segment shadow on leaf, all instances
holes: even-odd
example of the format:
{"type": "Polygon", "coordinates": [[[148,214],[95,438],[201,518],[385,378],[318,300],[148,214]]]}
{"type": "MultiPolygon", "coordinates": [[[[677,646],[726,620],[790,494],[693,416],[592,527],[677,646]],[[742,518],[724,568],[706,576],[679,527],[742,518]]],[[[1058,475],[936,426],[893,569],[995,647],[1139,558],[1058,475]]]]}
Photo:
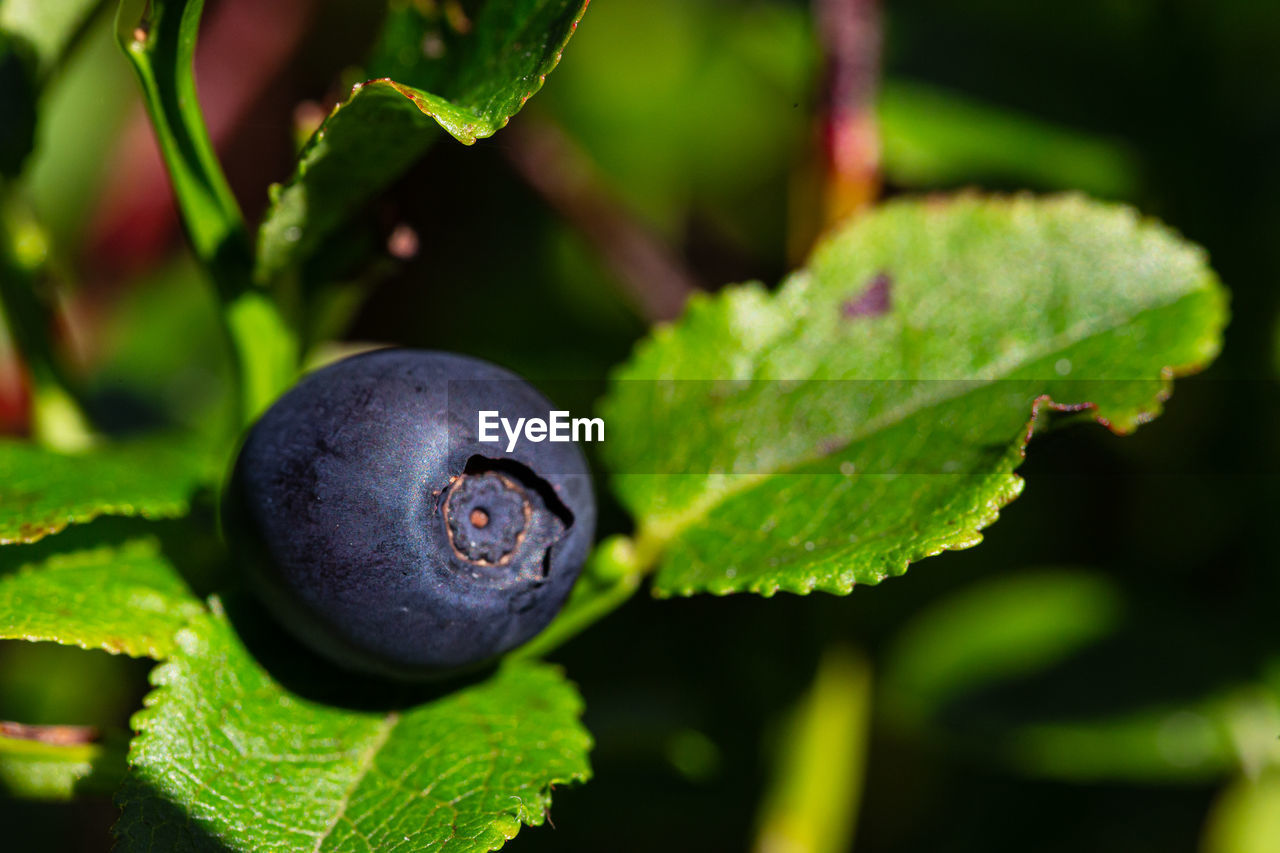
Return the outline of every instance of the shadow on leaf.
{"type": "Polygon", "coordinates": [[[231,853],[234,849],[207,831],[196,818],[185,809],[134,775],[129,775],[114,799],[123,814],[112,830],[117,842],[116,850],[126,853],[133,851],[165,851],[169,853],[231,853]]]}
{"type": "Polygon", "coordinates": [[[223,597],[223,605],[228,618],[248,652],[282,687],[308,700],[359,711],[388,711],[424,704],[485,680],[495,671],[492,664],[466,673],[421,683],[405,682],[348,672],[314,653],[281,628],[263,606],[245,592],[237,591],[223,597]]]}

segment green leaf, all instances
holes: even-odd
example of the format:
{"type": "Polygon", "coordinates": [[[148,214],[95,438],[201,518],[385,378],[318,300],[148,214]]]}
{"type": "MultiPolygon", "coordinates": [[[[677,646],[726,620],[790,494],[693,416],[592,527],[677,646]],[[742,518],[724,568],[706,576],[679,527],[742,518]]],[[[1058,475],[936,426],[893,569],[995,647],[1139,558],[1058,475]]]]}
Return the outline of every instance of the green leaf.
{"type": "Polygon", "coordinates": [[[1280,849],[1280,773],[1268,772],[1255,779],[1241,778],[1227,788],[1215,804],[1206,827],[1201,849],[1206,853],[1244,853],[1280,849]]]}
{"type": "MultiPolygon", "coordinates": [[[[1008,717],[997,707],[966,708],[966,703],[1063,666],[1111,636],[1120,627],[1126,604],[1118,587],[1109,577],[1086,570],[1032,569],[975,583],[921,611],[902,630],[886,656],[881,691],[882,717],[886,724],[988,762],[995,758],[1028,776],[1075,779],[1165,780],[1210,778],[1235,764],[1227,725],[1220,725],[1221,712],[1206,713],[1212,703],[1193,708],[1175,704],[1142,706],[1100,718],[1080,717],[1078,711],[1053,706],[1046,720],[1008,699],[1024,713],[1008,717]]],[[[1230,706],[1218,701],[1219,711],[1230,706]]]]}
{"type": "Polygon", "coordinates": [[[916,614],[895,640],[885,663],[882,691],[894,724],[916,726],[937,721],[946,704],[963,694],[1008,679],[1047,668],[1112,632],[1119,621],[1123,603],[1119,592],[1107,578],[1084,571],[1031,570],[975,584],[916,614]]]}
{"type": "Polygon", "coordinates": [[[811,103],[819,65],[809,5],[797,3],[710,3],[681,0],[617,0],[592,6],[588,27],[575,37],[572,59],[557,70],[554,82],[538,99],[537,110],[551,112],[598,169],[598,177],[631,210],[677,245],[682,245],[691,218],[715,224],[717,238],[731,240],[737,250],[770,264],[783,245],[788,213],[785,190],[811,138],[813,115],[797,105],[811,103]]]}
{"type": "Polygon", "coordinates": [[[0,0],[0,30],[13,34],[30,44],[37,58],[42,77],[59,61],[65,51],[85,25],[93,12],[100,4],[102,0],[0,0]]]}
{"type": "Polygon", "coordinates": [[[92,793],[104,794],[114,789],[124,776],[126,742],[120,738],[109,738],[99,742],[79,743],[52,743],[32,738],[0,735],[0,793],[27,799],[54,800],[68,800],[79,794],[92,793]]]}
{"type": "Polygon", "coordinates": [[[268,281],[307,258],[367,200],[387,186],[415,161],[434,139],[437,124],[466,145],[494,134],[536,93],[558,61],[587,6],[586,0],[493,0],[483,3],[421,4],[394,2],[370,71],[378,78],[360,85],[332,113],[304,147],[295,174],[282,186],[276,187],[258,238],[258,276],[268,281]]]}
{"type": "MultiPolygon", "coordinates": [[[[1280,770],[1280,659],[1273,655],[1263,661],[1252,679],[1246,676],[1217,684],[1199,695],[1180,688],[1168,696],[1154,696],[1136,705],[1082,714],[1060,707],[1034,720],[1003,720],[997,735],[987,731],[982,739],[982,749],[999,755],[1014,768],[1026,774],[1075,782],[1120,781],[1128,783],[1204,782],[1238,771],[1253,777],[1265,770],[1280,770]]],[[[1198,679],[1188,667],[1186,684],[1195,684],[1198,679]]],[[[1202,639],[1192,645],[1199,650],[1206,647],[1202,639]]],[[[1149,648],[1151,634],[1146,634],[1144,648],[1149,648]]],[[[1106,685],[1105,675],[1096,683],[1106,685]]]]}
{"type": "Polygon", "coordinates": [[[113,167],[111,160],[97,152],[108,151],[132,116],[133,72],[121,59],[110,20],[96,20],[85,33],[82,44],[59,70],[57,82],[47,87],[40,105],[39,134],[35,153],[26,168],[22,192],[32,211],[38,211],[40,223],[47,231],[50,247],[79,246],[95,210],[84,199],[98,198],[113,167]]]}
{"type": "MultiPolygon", "coordinates": [[[[1127,602],[1118,584],[1108,576],[1081,569],[1032,569],[975,583],[916,613],[886,654],[880,692],[882,722],[914,737],[986,764],[995,759],[1014,771],[1030,776],[1077,782],[1117,781],[1146,783],[1203,782],[1236,770],[1280,765],[1280,703],[1267,681],[1217,684],[1196,696],[1191,687],[1200,681],[1194,665],[1183,666],[1175,690],[1126,697],[1116,683],[1139,683],[1153,642],[1179,661],[1190,657],[1149,626],[1134,626],[1134,610],[1148,617],[1161,606],[1149,600],[1127,602]],[[1129,664],[1122,649],[1124,629],[1131,631],[1144,652],[1129,664]]],[[[1238,647],[1226,638],[1224,648],[1238,647]]],[[[1204,648],[1202,639],[1189,647],[1204,648]]]]}
{"type": "Polygon", "coordinates": [[[0,441],[0,545],[33,541],[101,516],[179,517],[187,513],[193,493],[216,476],[214,465],[207,455],[177,442],[156,440],[104,447],[76,455],[60,454],[25,442],[0,441]]]}
{"type": "Polygon", "coordinates": [[[87,22],[100,0],[0,0],[0,129],[0,177],[16,176],[34,144],[37,119],[37,100],[49,76],[87,22]]]}
{"type": "Polygon", "coordinates": [[[582,700],[553,666],[527,662],[509,663],[488,679],[404,711],[358,711],[312,701],[285,690],[247,653],[215,600],[213,613],[179,635],[180,650],[152,675],[156,688],[134,722],[139,732],[130,754],[131,776],[119,798],[124,811],[116,830],[123,850],[301,849],[330,851],[388,849],[479,851],[494,850],[516,834],[521,824],[541,825],[549,805],[551,785],[587,779],[590,738],[578,722],[582,700]]]}
{"type": "Polygon", "coordinates": [[[1280,706],[1274,694],[1258,684],[1227,687],[1199,699],[1165,701],[1123,712],[1091,718],[1068,718],[1007,727],[1000,738],[985,740],[986,749],[1026,775],[1078,782],[1120,781],[1130,783],[1204,782],[1237,770],[1280,765],[1280,746],[1275,735],[1280,722],[1280,706]]]}
{"type": "Polygon", "coordinates": [[[914,188],[934,188],[994,180],[1043,189],[1073,189],[1121,200],[1136,195],[1136,176],[1142,173],[1132,151],[1117,141],[1058,126],[1019,113],[972,100],[957,93],[899,79],[885,84],[877,109],[883,152],[883,169],[891,182],[914,188]]]}
{"type": "Polygon", "coordinates": [[[133,656],[165,659],[174,649],[173,636],[204,607],[189,591],[180,574],[165,557],[154,539],[137,539],[123,544],[57,553],[21,567],[17,572],[0,576],[0,639],[47,641],[133,656]]]}
{"type": "Polygon", "coordinates": [[[865,656],[835,644],[824,651],[811,688],[790,715],[783,730],[772,781],[758,823],[756,850],[801,850],[816,853],[837,853],[851,849],[863,792],[869,738],[872,682],[870,665],[865,656]]]}
{"type": "Polygon", "coordinates": [[[1127,432],[1158,414],[1173,376],[1203,367],[1217,353],[1226,316],[1225,295],[1199,249],[1126,208],[1090,202],[1080,197],[992,199],[965,197],[892,202],[856,222],[817,250],[808,269],[792,276],[775,296],[752,284],[694,301],[679,324],[659,330],[616,375],[602,411],[612,433],[603,446],[618,494],[640,523],[639,549],[663,557],[654,586],[658,594],[825,591],[839,593],[901,573],[914,560],[980,542],[980,532],[1023,487],[1016,474],[1031,430],[1053,410],[1085,411],[1117,432],[1127,432]]]}

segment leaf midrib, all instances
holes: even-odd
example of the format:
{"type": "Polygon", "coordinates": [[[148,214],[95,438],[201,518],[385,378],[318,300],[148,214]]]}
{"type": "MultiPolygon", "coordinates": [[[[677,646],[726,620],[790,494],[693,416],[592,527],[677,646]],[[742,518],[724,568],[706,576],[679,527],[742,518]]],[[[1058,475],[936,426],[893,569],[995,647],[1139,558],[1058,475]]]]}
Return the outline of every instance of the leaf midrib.
{"type": "Polygon", "coordinates": [[[402,718],[398,712],[390,712],[382,718],[372,740],[361,756],[352,779],[339,803],[339,807],[327,825],[317,837],[312,853],[320,853],[324,844],[332,835],[337,826],[344,816],[347,808],[356,790],[368,775],[378,754],[385,745],[402,718]]]}
{"type": "MultiPolygon", "coordinates": [[[[1175,299],[1158,302],[1128,316],[1113,314],[1101,320],[1085,319],[1049,339],[1040,348],[1026,347],[984,367],[983,371],[994,369],[994,375],[985,378],[963,379],[965,390],[923,395],[865,423],[864,428],[851,433],[837,450],[800,456],[775,470],[760,474],[731,475],[734,486],[708,493],[705,499],[696,501],[680,512],[644,523],[637,538],[645,542],[648,548],[662,550],[690,527],[704,519],[720,505],[745,492],[765,479],[782,475],[837,453],[869,435],[897,424],[918,413],[958,399],[970,393],[969,388],[985,387],[1007,378],[1016,369],[1048,357],[1053,353],[1106,333],[1143,315],[1172,308],[1189,299],[1200,299],[1213,291],[1205,286],[1208,280],[1202,276],[1195,290],[1179,294],[1175,299]]],[[[776,347],[771,345],[756,358],[757,368],[776,347]]],[[[1165,369],[1177,374],[1182,365],[1165,365],[1165,369]]],[[[798,381],[807,384],[818,380],[807,377],[798,381]]],[[[1167,384],[1171,377],[1162,375],[1161,380],[1167,384]]]]}

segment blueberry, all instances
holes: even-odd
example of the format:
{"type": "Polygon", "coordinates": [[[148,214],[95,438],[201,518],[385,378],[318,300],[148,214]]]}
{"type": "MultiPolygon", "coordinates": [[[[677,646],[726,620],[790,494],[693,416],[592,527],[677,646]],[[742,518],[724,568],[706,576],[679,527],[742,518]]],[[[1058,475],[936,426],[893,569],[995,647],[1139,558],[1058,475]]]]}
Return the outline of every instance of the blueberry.
{"type": "Polygon", "coordinates": [[[497,410],[503,418],[546,418],[553,406],[528,384],[507,371],[476,359],[438,352],[392,349],[351,357],[309,374],[265,413],[245,438],[224,500],[224,529],[237,561],[268,608],[299,640],[348,669],[402,677],[428,675],[484,662],[523,643],[543,629],[561,608],[586,558],[595,525],[595,507],[588,467],[575,443],[521,441],[508,453],[505,442],[478,442],[478,411],[497,410]]]}

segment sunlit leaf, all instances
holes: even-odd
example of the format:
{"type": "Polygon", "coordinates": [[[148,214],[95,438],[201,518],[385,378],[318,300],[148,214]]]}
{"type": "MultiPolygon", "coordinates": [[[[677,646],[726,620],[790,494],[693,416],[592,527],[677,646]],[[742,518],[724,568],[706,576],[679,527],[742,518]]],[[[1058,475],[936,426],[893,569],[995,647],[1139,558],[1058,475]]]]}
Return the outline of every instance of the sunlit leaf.
{"type": "Polygon", "coordinates": [[[640,547],[664,553],[654,586],[659,594],[850,591],[855,583],[875,583],[941,551],[972,546],[1023,486],[1017,469],[1031,431],[1054,411],[1080,412],[1125,433],[1158,414],[1175,375],[1200,369],[1217,353],[1226,316],[1224,293],[1199,249],[1130,210],[1073,197],[993,199],[965,197],[891,202],[831,238],[775,295],[753,284],[694,301],[680,323],[657,330],[616,375],[602,411],[613,432],[604,446],[618,494],[640,523],[640,547]]]}
{"type": "Polygon", "coordinates": [[[405,171],[435,139],[437,125],[467,145],[494,134],[537,92],[555,65],[588,5],[584,0],[495,0],[486,3],[392,4],[381,42],[369,66],[372,79],[356,87],[345,102],[336,107],[304,148],[292,178],[275,189],[258,237],[258,275],[269,280],[305,259],[365,202],[405,171]]]}
{"type": "Polygon", "coordinates": [[[286,690],[248,653],[218,607],[214,613],[179,635],[180,650],[153,675],[156,688],[134,722],[140,733],[130,753],[131,775],[118,799],[124,810],[116,831],[123,850],[304,849],[322,851],[360,851],[390,849],[481,851],[496,849],[525,825],[540,825],[545,819],[552,785],[586,779],[589,737],[578,722],[582,700],[556,669],[544,664],[516,661],[485,680],[406,709],[358,710],[311,700],[286,690]]]}

